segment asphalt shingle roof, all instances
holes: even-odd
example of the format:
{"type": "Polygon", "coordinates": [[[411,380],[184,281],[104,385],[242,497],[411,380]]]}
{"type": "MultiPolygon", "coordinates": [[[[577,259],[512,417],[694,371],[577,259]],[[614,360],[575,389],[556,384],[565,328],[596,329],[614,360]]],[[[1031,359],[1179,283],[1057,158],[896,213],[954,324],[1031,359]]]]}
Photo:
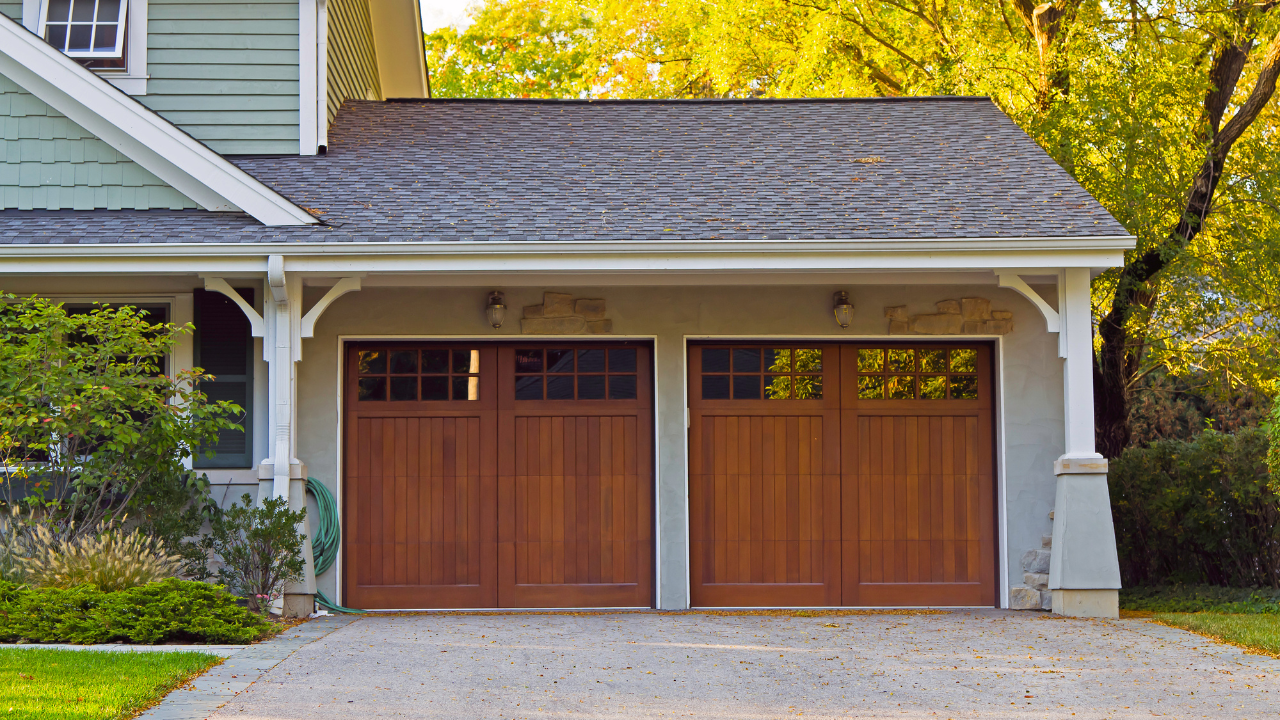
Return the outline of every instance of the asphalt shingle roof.
{"type": "Polygon", "coordinates": [[[487,101],[347,102],[330,131],[328,155],[312,157],[231,158],[237,165],[324,220],[324,226],[267,229],[243,214],[184,211],[0,211],[0,244],[64,243],[445,241],[902,239],[1124,236],[1128,234],[1100,205],[990,101],[981,97],[883,100],[725,101],[487,101]]]}

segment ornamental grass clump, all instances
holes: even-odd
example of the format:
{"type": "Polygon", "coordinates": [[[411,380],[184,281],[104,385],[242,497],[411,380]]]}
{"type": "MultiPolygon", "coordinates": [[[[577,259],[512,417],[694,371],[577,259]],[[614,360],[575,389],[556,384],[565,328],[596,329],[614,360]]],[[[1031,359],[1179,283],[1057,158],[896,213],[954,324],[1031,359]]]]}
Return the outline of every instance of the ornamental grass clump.
{"type": "Polygon", "coordinates": [[[21,561],[31,556],[40,543],[35,530],[37,524],[32,517],[24,517],[17,507],[12,507],[7,515],[0,513],[0,581],[21,582],[24,574],[21,561]]]}
{"type": "Polygon", "coordinates": [[[72,540],[57,540],[47,528],[38,525],[34,527],[35,549],[29,556],[18,559],[23,581],[39,587],[66,588],[89,584],[104,592],[112,592],[140,586],[177,575],[182,559],[169,555],[165,550],[163,542],[150,538],[137,529],[127,533],[118,528],[112,528],[93,536],[85,536],[72,540]]]}

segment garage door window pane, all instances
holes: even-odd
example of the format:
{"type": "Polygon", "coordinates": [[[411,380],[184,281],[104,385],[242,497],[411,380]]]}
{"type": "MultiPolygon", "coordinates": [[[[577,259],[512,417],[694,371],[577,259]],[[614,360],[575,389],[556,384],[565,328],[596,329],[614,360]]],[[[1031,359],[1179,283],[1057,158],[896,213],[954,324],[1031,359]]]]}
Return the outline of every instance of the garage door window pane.
{"type": "Polygon", "coordinates": [[[790,375],[784,375],[782,376],[765,376],[765,382],[766,386],[765,391],[765,396],[767,399],[780,400],[792,399],[792,384],[790,375]]]}
{"type": "Polygon", "coordinates": [[[951,372],[976,372],[976,351],[972,349],[952,349],[950,367],[951,372]]]}
{"type": "Polygon", "coordinates": [[[730,371],[729,354],[728,348],[706,348],[702,350],[702,371],[713,373],[726,373],[730,371]]]}
{"type": "Polygon", "coordinates": [[[361,374],[386,374],[386,357],[383,351],[374,350],[372,351],[360,351],[358,357],[358,372],[361,374]]]}
{"type": "Polygon", "coordinates": [[[516,351],[516,371],[519,373],[539,373],[543,371],[543,351],[540,349],[521,349],[516,351]]]}
{"type": "Polygon", "coordinates": [[[757,400],[761,398],[761,376],[757,375],[735,375],[733,378],[733,398],[740,400],[753,399],[757,400]]]}
{"type": "Polygon", "coordinates": [[[871,375],[863,375],[859,377],[859,399],[882,399],[884,396],[884,380],[883,376],[871,375]]]}
{"type": "Polygon", "coordinates": [[[729,376],[725,375],[704,375],[702,378],[702,399],[709,400],[730,399],[730,387],[729,376]]]}
{"type": "Polygon", "coordinates": [[[637,371],[637,357],[636,350],[632,348],[623,348],[619,349],[609,349],[608,356],[609,369],[610,373],[619,372],[633,373],[637,371]]]}
{"type": "Polygon", "coordinates": [[[813,349],[799,349],[795,350],[795,371],[802,373],[810,373],[821,372],[822,368],[822,350],[815,348],[813,349]]]}
{"type": "Polygon", "coordinates": [[[976,375],[953,375],[951,378],[951,399],[978,399],[978,384],[976,375]]]}
{"type": "Polygon", "coordinates": [[[577,370],[580,372],[603,372],[605,369],[605,351],[602,349],[583,349],[578,351],[578,366],[577,370]]]}
{"type": "Polygon", "coordinates": [[[384,377],[361,377],[358,382],[358,399],[362,401],[379,401],[386,400],[387,392],[387,379],[384,377]]]}
{"type": "Polygon", "coordinates": [[[940,375],[935,376],[921,376],[920,381],[919,391],[921,399],[946,399],[947,395],[947,380],[946,376],[940,375]]]}
{"type": "Polygon", "coordinates": [[[421,399],[425,401],[443,401],[449,399],[449,386],[448,377],[438,376],[429,376],[421,378],[421,399]]]}
{"type": "Polygon", "coordinates": [[[604,375],[578,375],[578,398],[583,400],[592,399],[604,399],[606,395],[606,380],[604,375]]]}
{"type": "Polygon", "coordinates": [[[547,371],[553,373],[572,373],[574,370],[574,351],[570,349],[553,349],[547,351],[547,371]]]}
{"type": "Polygon", "coordinates": [[[761,361],[761,354],[759,348],[738,348],[733,350],[733,371],[736,373],[759,373],[761,369],[760,365],[761,361]]]}
{"type": "Polygon", "coordinates": [[[916,370],[915,365],[915,352],[911,349],[892,349],[888,351],[888,370],[891,372],[913,372],[916,370]]]}
{"type": "Polygon", "coordinates": [[[890,376],[888,379],[888,397],[891,399],[915,399],[915,376],[890,376]]]}
{"type": "Polygon", "coordinates": [[[393,401],[414,401],[418,400],[418,378],[415,376],[407,377],[392,377],[390,381],[390,399],[393,401]]]}
{"type": "Polygon", "coordinates": [[[874,373],[883,372],[884,366],[884,351],[881,349],[860,349],[858,352],[858,368],[860,372],[867,373],[874,373]]]}
{"type": "Polygon", "coordinates": [[[549,376],[546,381],[547,389],[547,394],[546,399],[553,400],[570,400],[574,399],[574,377],[571,375],[563,376],[549,376]]]}
{"type": "Polygon", "coordinates": [[[919,356],[920,360],[920,370],[923,372],[942,373],[947,371],[946,362],[946,350],[920,350],[919,356]]]}
{"type": "Polygon", "coordinates": [[[517,377],[516,384],[516,400],[543,400],[543,378],[540,376],[528,376],[526,377],[517,377]]]}
{"type": "Polygon", "coordinates": [[[794,398],[799,400],[814,399],[822,399],[823,395],[823,384],[821,375],[799,375],[794,377],[794,398]]]}
{"type": "Polygon", "coordinates": [[[789,373],[791,370],[791,353],[789,349],[767,348],[763,350],[763,363],[765,371],[776,373],[789,373]]]}
{"type": "Polygon", "coordinates": [[[418,355],[417,351],[394,351],[390,353],[390,366],[392,374],[416,374],[418,371],[418,355]]]}
{"type": "MultiPolygon", "coordinates": [[[[618,400],[637,399],[637,384],[635,375],[611,375],[608,380],[609,394],[609,399],[618,400]]],[[[612,355],[610,361],[612,363],[612,355]]]]}

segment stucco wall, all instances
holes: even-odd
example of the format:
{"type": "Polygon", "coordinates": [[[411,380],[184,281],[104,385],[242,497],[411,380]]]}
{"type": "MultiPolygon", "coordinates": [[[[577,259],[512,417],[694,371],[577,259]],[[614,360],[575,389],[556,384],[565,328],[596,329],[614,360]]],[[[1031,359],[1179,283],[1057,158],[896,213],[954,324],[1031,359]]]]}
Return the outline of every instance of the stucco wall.
{"type": "MultiPolygon", "coordinates": [[[[299,457],[308,463],[310,474],[338,489],[338,405],[336,397],[339,337],[411,336],[416,337],[451,336],[503,339],[519,337],[521,307],[540,303],[544,289],[606,299],[614,336],[654,336],[656,367],[659,607],[680,608],[687,604],[685,369],[685,339],[710,336],[743,337],[879,338],[888,335],[884,306],[907,305],[910,313],[931,313],[939,300],[978,296],[991,299],[993,309],[1014,311],[1014,330],[997,342],[997,372],[1006,388],[997,398],[998,464],[1008,511],[1004,519],[1001,556],[1011,586],[1022,583],[1021,554],[1041,547],[1041,538],[1050,534],[1055,484],[1051,466],[1064,447],[1062,362],[1057,356],[1057,337],[1046,332],[1044,320],[1032,304],[1016,293],[991,286],[850,286],[697,287],[504,287],[509,308],[507,323],[496,332],[485,322],[483,307],[489,288],[369,288],[341,297],[320,320],[313,339],[305,340],[298,374],[299,457]],[[852,326],[844,331],[835,324],[830,309],[833,290],[848,289],[856,309],[852,326]]],[[[319,579],[320,588],[334,597],[336,578],[332,571],[319,579]]],[[[307,288],[306,305],[312,304],[325,288],[307,288]]],[[[1007,598],[1007,584],[999,593],[1007,598]]]]}

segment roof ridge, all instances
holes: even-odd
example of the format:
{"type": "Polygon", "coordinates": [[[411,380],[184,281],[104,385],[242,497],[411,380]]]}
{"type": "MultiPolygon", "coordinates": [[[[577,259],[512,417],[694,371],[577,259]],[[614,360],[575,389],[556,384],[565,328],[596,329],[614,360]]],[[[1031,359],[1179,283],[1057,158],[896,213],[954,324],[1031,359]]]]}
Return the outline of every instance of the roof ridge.
{"type": "MultiPolygon", "coordinates": [[[[942,96],[851,97],[803,98],[648,98],[627,99],[493,98],[389,98],[384,102],[406,104],[437,104],[456,103],[479,104],[562,104],[607,105],[642,104],[656,105],[667,104],[816,104],[824,103],[843,104],[917,102],[993,102],[989,96],[942,96]]],[[[382,101],[348,100],[353,103],[379,103],[382,101]]]]}

